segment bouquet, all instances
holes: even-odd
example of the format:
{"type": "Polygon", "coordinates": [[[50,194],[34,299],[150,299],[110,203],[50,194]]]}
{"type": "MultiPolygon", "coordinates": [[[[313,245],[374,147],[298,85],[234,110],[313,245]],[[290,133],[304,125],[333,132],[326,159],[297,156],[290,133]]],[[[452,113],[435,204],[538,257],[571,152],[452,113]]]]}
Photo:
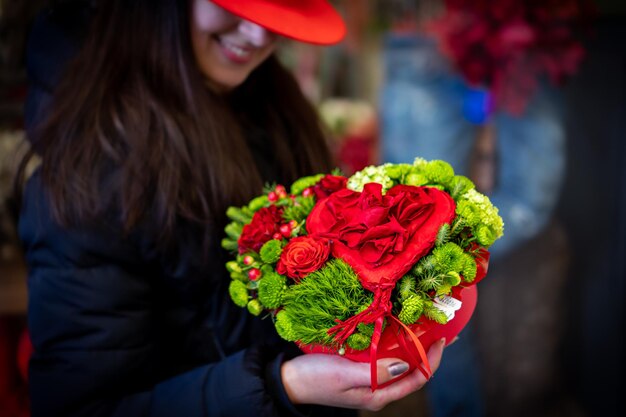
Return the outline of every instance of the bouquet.
{"type": "Polygon", "coordinates": [[[443,161],[417,158],[413,164],[388,164],[368,167],[348,178],[335,174],[323,174],[297,179],[288,190],[282,185],[267,187],[266,192],[242,207],[230,207],[226,212],[232,222],[228,224],[222,246],[234,253],[234,259],[225,264],[232,278],[229,289],[232,300],[255,315],[264,314],[272,319],[279,336],[295,343],[305,352],[335,353],[357,361],[371,363],[372,390],[377,388],[376,360],[383,357],[399,357],[429,377],[431,373],[425,352],[433,341],[445,336],[449,342],[468,321],[476,302],[475,284],[486,275],[489,256],[488,247],[503,234],[503,222],[488,198],[475,190],[474,185],[467,177],[455,175],[451,166],[443,161]]]}

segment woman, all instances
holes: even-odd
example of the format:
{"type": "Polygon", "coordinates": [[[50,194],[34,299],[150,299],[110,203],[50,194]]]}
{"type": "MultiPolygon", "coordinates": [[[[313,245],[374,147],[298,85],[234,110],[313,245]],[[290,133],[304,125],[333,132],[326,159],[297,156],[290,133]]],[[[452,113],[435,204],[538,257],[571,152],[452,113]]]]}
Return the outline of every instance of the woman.
{"type": "MultiPolygon", "coordinates": [[[[329,355],[292,355],[276,336],[270,322],[255,319],[229,302],[223,255],[219,248],[226,206],[241,204],[260,192],[263,182],[289,183],[299,176],[329,170],[329,156],[315,112],[273,54],[281,36],[322,44],[338,42],[345,31],[340,18],[325,0],[290,1],[280,0],[109,0],[98,3],[86,42],[66,69],[50,103],[36,116],[42,120],[31,131],[33,147],[42,164],[25,185],[19,229],[29,264],[29,324],[35,351],[29,367],[33,415],[135,416],[286,415],[321,412],[313,404],[339,407],[377,409],[420,388],[426,381],[418,371],[387,388],[371,393],[369,365],[329,355]]],[[[388,358],[378,363],[382,381],[406,372],[406,363],[388,358]]],[[[429,359],[436,370],[443,350],[441,342],[431,349],[429,359]]],[[[325,408],[324,415],[346,412],[325,408]]]]}

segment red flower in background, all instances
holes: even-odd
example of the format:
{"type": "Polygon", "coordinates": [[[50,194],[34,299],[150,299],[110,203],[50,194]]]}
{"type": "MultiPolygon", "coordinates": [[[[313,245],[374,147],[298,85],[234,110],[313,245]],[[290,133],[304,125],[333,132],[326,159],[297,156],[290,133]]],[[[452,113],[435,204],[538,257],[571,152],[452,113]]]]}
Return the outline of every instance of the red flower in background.
{"type": "Polygon", "coordinates": [[[545,75],[553,84],[559,84],[575,73],[584,55],[584,48],[575,35],[575,30],[592,9],[588,0],[445,0],[446,12],[428,25],[428,30],[437,38],[444,53],[451,59],[468,83],[475,86],[486,86],[492,93],[497,104],[512,113],[517,114],[522,112],[537,87],[539,78],[545,75]]]}
{"type": "Polygon", "coordinates": [[[280,232],[279,228],[281,223],[283,222],[281,209],[274,205],[268,207],[259,209],[254,215],[250,223],[244,226],[238,241],[239,253],[244,253],[250,250],[258,252],[263,245],[265,243],[273,238],[274,234],[280,232]]]}

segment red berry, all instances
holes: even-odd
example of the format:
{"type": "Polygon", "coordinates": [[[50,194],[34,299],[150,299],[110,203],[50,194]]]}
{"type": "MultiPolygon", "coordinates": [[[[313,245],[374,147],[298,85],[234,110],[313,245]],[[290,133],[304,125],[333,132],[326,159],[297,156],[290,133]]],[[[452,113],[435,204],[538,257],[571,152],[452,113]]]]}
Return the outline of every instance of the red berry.
{"type": "Polygon", "coordinates": [[[296,220],[291,220],[289,223],[289,227],[290,225],[291,229],[295,229],[298,225],[298,222],[296,220]]]}
{"type": "Polygon", "coordinates": [[[275,189],[275,191],[278,197],[281,198],[285,198],[287,197],[287,193],[285,187],[281,185],[277,185],[275,189]]]}
{"type": "Polygon", "coordinates": [[[248,276],[250,280],[254,281],[258,280],[261,276],[262,274],[260,270],[256,268],[253,268],[248,271],[248,276]]]}
{"type": "Polygon", "coordinates": [[[286,238],[289,238],[291,235],[292,228],[291,227],[289,224],[282,224],[279,229],[281,234],[286,238]]]}
{"type": "Polygon", "coordinates": [[[277,232],[273,234],[273,239],[276,240],[281,240],[283,239],[283,235],[282,234],[277,232]]]}
{"type": "Polygon", "coordinates": [[[278,200],[278,195],[273,191],[272,191],[268,193],[268,197],[269,201],[274,202],[278,200]]]}
{"type": "Polygon", "coordinates": [[[243,259],[243,263],[246,265],[250,265],[254,262],[254,258],[252,256],[248,255],[245,255],[243,259]]]}
{"type": "Polygon", "coordinates": [[[313,191],[310,187],[303,190],[302,195],[304,197],[309,197],[313,195],[313,191]]]}

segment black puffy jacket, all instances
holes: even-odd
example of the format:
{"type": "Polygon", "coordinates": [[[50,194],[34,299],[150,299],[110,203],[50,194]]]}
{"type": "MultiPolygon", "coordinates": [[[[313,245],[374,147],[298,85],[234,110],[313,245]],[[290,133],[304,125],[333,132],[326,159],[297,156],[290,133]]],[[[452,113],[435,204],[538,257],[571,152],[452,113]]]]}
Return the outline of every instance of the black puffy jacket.
{"type": "MultiPolygon", "coordinates": [[[[254,318],[231,302],[227,292],[228,278],[217,242],[209,251],[214,255],[205,262],[191,230],[181,226],[178,251],[164,252],[155,248],[151,237],[159,230],[147,221],[132,234],[124,234],[114,216],[74,227],[62,227],[53,220],[37,170],[25,187],[18,229],[29,267],[29,326],[35,351],[30,363],[29,379],[33,416],[186,416],[210,416],[341,415],[355,415],[352,411],[314,407],[297,408],[290,404],[280,381],[280,365],[293,347],[279,340],[270,322],[254,318]]],[[[31,127],[45,111],[49,95],[66,61],[72,56],[80,42],[81,30],[71,30],[71,20],[64,14],[61,25],[53,13],[46,13],[35,25],[28,53],[29,74],[32,80],[27,109],[27,122],[31,127]]],[[[262,170],[268,172],[271,161],[264,161],[262,170]]],[[[78,23],[84,22],[85,14],[79,14],[78,23]]]]}

